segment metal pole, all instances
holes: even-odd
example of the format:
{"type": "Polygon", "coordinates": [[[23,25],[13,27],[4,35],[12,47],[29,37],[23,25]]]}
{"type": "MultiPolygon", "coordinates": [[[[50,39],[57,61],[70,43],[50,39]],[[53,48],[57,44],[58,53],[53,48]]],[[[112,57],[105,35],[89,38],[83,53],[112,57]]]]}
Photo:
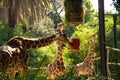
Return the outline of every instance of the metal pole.
{"type": "Polygon", "coordinates": [[[116,24],[117,18],[117,14],[114,14],[113,16],[114,24],[113,28],[114,32],[113,30],[114,34],[114,47],[117,48],[117,33],[116,24]]]}
{"type": "Polygon", "coordinates": [[[104,17],[104,0],[98,0],[99,12],[99,35],[100,49],[101,63],[101,72],[103,76],[103,77],[107,78],[107,64],[106,60],[107,62],[107,57],[105,45],[105,30],[104,17]]]}

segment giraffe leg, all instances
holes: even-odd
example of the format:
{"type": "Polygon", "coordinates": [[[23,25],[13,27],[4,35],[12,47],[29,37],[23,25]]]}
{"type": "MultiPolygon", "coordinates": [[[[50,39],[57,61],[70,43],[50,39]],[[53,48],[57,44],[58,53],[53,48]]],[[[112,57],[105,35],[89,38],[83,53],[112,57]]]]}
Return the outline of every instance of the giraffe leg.
{"type": "Polygon", "coordinates": [[[20,73],[20,77],[24,76],[26,73],[28,68],[26,68],[28,67],[22,64],[19,69],[18,72],[20,73]]]}
{"type": "Polygon", "coordinates": [[[86,80],[92,80],[92,75],[89,71],[88,75],[88,79],[86,80]]]}
{"type": "Polygon", "coordinates": [[[92,74],[94,69],[95,68],[91,67],[88,73],[88,80],[92,80],[92,74]]]}
{"type": "Polygon", "coordinates": [[[88,76],[88,80],[92,80],[92,77],[90,76],[88,76]]]}
{"type": "Polygon", "coordinates": [[[9,73],[8,76],[10,80],[14,80],[16,72],[17,71],[13,71],[9,73]]]}
{"type": "Polygon", "coordinates": [[[93,73],[95,78],[96,76],[96,71],[94,66],[92,66],[91,71],[91,76],[93,73]]]}
{"type": "Polygon", "coordinates": [[[92,74],[96,75],[96,73],[94,65],[91,67],[91,74],[94,73],[92,74]]]}

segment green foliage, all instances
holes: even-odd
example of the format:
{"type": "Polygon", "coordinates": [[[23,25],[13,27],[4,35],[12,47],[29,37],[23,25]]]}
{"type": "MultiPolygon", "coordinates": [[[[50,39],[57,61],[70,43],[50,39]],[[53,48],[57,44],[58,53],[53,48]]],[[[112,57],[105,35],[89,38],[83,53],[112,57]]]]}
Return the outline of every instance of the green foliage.
{"type": "Polygon", "coordinates": [[[30,66],[36,67],[40,64],[38,63],[42,61],[41,60],[45,55],[46,57],[46,59],[45,59],[43,64],[41,66],[45,67],[46,66],[54,59],[57,52],[57,48],[55,44],[56,43],[53,43],[48,46],[42,47],[43,48],[33,49],[28,52],[30,56],[29,63],[30,66]]]}
{"type": "Polygon", "coordinates": [[[75,30],[75,25],[67,24],[66,23],[65,28],[63,32],[67,35],[68,39],[69,38],[71,37],[75,30]]]}
{"type": "MultiPolygon", "coordinates": [[[[106,28],[105,26],[106,30],[106,45],[111,47],[115,47],[114,44],[114,35],[113,22],[112,18],[114,17],[107,17],[105,18],[106,28]]],[[[109,65],[109,66],[111,73],[111,77],[116,80],[119,80],[119,76],[118,76],[120,73],[120,67],[113,65],[109,65]]],[[[117,58],[120,58],[120,56],[119,52],[117,52],[110,50],[110,54],[109,52],[110,55],[109,60],[110,58],[110,62],[120,63],[120,60],[117,58]]],[[[120,25],[117,25],[117,33],[116,31],[117,35],[116,34],[117,38],[117,42],[118,48],[120,48],[119,44],[120,46],[120,40],[119,36],[120,30],[120,25]]]]}
{"type": "Polygon", "coordinates": [[[35,37],[35,35],[31,32],[27,31],[29,32],[24,32],[22,26],[22,25],[21,23],[18,27],[14,28],[11,28],[7,26],[3,25],[0,21],[0,45],[2,45],[6,43],[9,39],[15,36],[28,36],[35,37]]]}
{"type": "Polygon", "coordinates": [[[10,39],[13,35],[13,29],[6,26],[4,26],[0,21],[0,47],[2,45],[10,39]]]}
{"type": "MultiPolygon", "coordinates": [[[[72,51],[68,49],[68,45],[67,47],[64,47],[63,51],[63,55],[67,58],[65,58],[65,62],[67,62],[67,64],[76,64],[82,61],[83,61],[86,56],[88,52],[89,43],[90,37],[91,35],[98,31],[97,28],[88,26],[89,25],[86,24],[82,25],[78,25],[75,29],[75,31],[72,36],[74,38],[79,38],[80,40],[80,50],[78,51],[72,51]]],[[[97,39],[96,40],[97,42],[97,39]]]]}
{"type": "Polygon", "coordinates": [[[19,24],[18,27],[14,28],[14,36],[18,35],[16,36],[21,36],[25,33],[24,32],[22,28],[23,25],[21,24],[19,24]]]}
{"type": "Polygon", "coordinates": [[[44,18],[43,21],[42,19],[40,23],[34,23],[34,25],[31,25],[31,32],[32,32],[38,36],[45,36],[53,34],[55,32],[54,25],[55,27],[53,20],[48,17],[44,18]]]}
{"type": "Polygon", "coordinates": [[[118,10],[120,13],[120,0],[112,0],[114,5],[117,11],[118,10]]]}
{"type": "Polygon", "coordinates": [[[92,9],[92,2],[91,4],[90,0],[86,0],[85,3],[85,5],[87,9],[85,13],[85,23],[93,20],[95,16],[94,9],[92,9]]]}
{"type": "Polygon", "coordinates": [[[114,37],[113,30],[113,22],[112,17],[108,16],[105,18],[105,26],[106,38],[106,45],[109,46],[113,47],[114,42],[113,44],[112,40],[113,42],[113,35],[114,37]]]}
{"type": "Polygon", "coordinates": [[[60,14],[58,12],[54,13],[55,12],[51,12],[47,15],[54,21],[54,25],[55,24],[62,22],[62,20],[60,14]]]}

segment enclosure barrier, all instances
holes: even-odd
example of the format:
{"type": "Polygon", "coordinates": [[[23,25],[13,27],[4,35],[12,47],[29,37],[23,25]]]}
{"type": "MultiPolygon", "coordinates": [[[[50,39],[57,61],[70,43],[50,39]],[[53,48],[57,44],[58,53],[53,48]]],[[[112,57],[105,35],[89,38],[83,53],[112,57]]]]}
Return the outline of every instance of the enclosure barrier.
{"type": "MultiPolygon", "coordinates": [[[[109,65],[113,65],[120,66],[120,63],[110,62],[109,61],[109,57],[110,59],[109,54],[110,50],[118,52],[120,52],[120,49],[118,48],[114,48],[107,46],[106,45],[107,55],[107,69],[108,75],[111,79],[111,73],[110,72],[109,65]]],[[[118,53],[117,52],[117,54],[118,54],[118,53]]]]}
{"type": "MultiPolygon", "coordinates": [[[[109,56],[110,50],[120,52],[120,49],[116,48],[111,48],[113,47],[106,46],[107,54],[107,68],[108,78],[112,79],[111,78],[111,75],[109,67],[109,65],[115,65],[120,66],[120,63],[110,62],[109,59],[110,57],[109,56]]],[[[45,70],[46,68],[47,67],[36,68],[28,67],[28,70],[37,70],[41,69],[45,70]]],[[[101,57],[98,57],[94,59],[96,61],[101,59],[101,57]]],[[[65,67],[69,67],[69,68],[74,66],[76,65],[69,65],[65,67]]]]}

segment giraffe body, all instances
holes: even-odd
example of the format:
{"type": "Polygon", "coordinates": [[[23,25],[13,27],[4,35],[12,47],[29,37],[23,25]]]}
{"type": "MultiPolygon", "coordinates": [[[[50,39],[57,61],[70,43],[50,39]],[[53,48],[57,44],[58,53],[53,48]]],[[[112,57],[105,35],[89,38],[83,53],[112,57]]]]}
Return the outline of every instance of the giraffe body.
{"type": "Polygon", "coordinates": [[[10,78],[14,78],[16,74],[16,73],[20,73],[22,75],[26,73],[27,69],[27,64],[28,60],[27,62],[28,56],[28,54],[21,52],[22,51],[18,49],[20,48],[13,48],[7,45],[3,45],[5,46],[1,46],[0,49],[0,69],[2,70],[2,74],[0,76],[1,77],[5,75],[9,77],[10,78]]]}
{"type": "Polygon", "coordinates": [[[94,51],[94,44],[96,37],[97,33],[95,33],[95,34],[91,36],[89,46],[88,53],[86,57],[83,62],[77,64],[76,66],[76,70],[77,74],[76,72],[77,76],[84,75],[88,75],[88,77],[89,80],[92,80],[91,77],[89,77],[90,76],[91,76],[94,70],[93,64],[94,62],[94,53],[93,55],[94,51]]]}
{"type": "Polygon", "coordinates": [[[34,48],[38,48],[43,47],[48,45],[54,41],[59,40],[57,41],[61,41],[65,40],[62,38],[64,38],[64,34],[63,34],[58,30],[60,29],[57,29],[55,34],[48,36],[46,36],[35,38],[21,36],[17,36],[12,38],[4,45],[0,47],[0,67],[2,72],[0,76],[1,77],[5,75],[10,77],[8,78],[14,78],[16,74],[17,73],[21,73],[19,74],[24,75],[26,73],[28,65],[28,59],[29,55],[27,54],[27,50],[34,48]]]}

